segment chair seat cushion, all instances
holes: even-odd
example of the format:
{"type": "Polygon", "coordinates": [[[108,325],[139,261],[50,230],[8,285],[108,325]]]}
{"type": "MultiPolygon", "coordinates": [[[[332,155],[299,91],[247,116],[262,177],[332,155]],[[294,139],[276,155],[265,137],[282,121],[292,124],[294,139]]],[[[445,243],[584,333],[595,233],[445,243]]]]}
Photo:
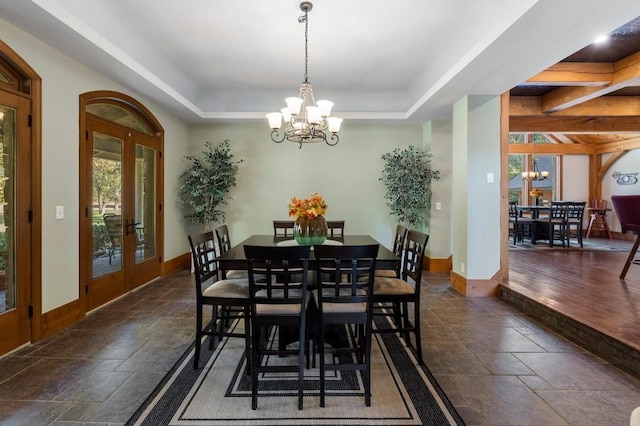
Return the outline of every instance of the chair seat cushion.
{"type": "Polygon", "coordinates": [[[374,296],[395,295],[411,295],[415,293],[414,288],[404,280],[397,278],[375,277],[374,284],[374,296]]]}
{"type": "Polygon", "coordinates": [[[224,280],[221,280],[214,283],[205,290],[204,289],[203,296],[206,297],[231,298],[249,298],[249,284],[247,280],[235,279],[228,279],[224,280]]]}
{"type": "Polygon", "coordinates": [[[376,277],[397,278],[397,274],[395,270],[376,270],[375,273],[375,277],[376,277]]]}
{"type": "MultiPolygon", "coordinates": [[[[323,313],[363,313],[367,312],[367,303],[363,302],[357,303],[339,303],[323,302],[322,307],[323,313]]],[[[327,297],[331,297],[335,294],[333,290],[326,289],[322,292],[327,297]]],[[[350,290],[345,289],[340,291],[340,295],[346,296],[351,294],[350,290]]],[[[314,290],[313,293],[315,301],[319,301],[318,290],[314,290]]],[[[367,293],[361,289],[356,292],[356,294],[361,296],[367,293]]]]}
{"type": "MultiPolygon", "coordinates": [[[[255,308],[255,315],[300,315],[302,311],[300,303],[266,304],[256,303],[255,308]]],[[[284,296],[284,290],[277,289],[272,291],[272,299],[282,299],[284,296]]],[[[289,293],[289,297],[293,299],[299,298],[301,294],[301,290],[291,290],[289,293]]],[[[261,290],[256,293],[256,298],[266,297],[266,290],[261,290]]],[[[311,298],[311,293],[307,291],[307,296],[305,300],[305,309],[306,309],[311,298]]]]}

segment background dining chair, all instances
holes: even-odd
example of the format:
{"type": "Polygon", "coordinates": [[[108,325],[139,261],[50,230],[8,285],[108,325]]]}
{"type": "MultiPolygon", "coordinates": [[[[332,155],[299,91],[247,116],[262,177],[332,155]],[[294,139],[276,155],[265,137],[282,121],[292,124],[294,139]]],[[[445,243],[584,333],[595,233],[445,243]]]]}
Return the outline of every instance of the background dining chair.
{"type": "Polygon", "coordinates": [[[316,276],[316,284],[318,288],[314,292],[314,297],[317,303],[318,315],[314,346],[319,350],[320,372],[320,406],[325,407],[325,384],[326,370],[344,371],[349,370],[361,371],[366,407],[371,405],[371,379],[370,374],[371,362],[372,306],[372,295],[375,266],[379,244],[373,245],[347,246],[315,245],[314,250],[317,263],[316,276]],[[348,333],[348,340],[332,342],[331,347],[325,347],[327,326],[345,326],[348,333]],[[333,363],[327,364],[324,353],[332,354],[333,363]]]}
{"type": "Polygon", "coordinates": [[[257,410],[258,390],[258,375],[264,373],[285,373],[296,372],[298,376],[298,408],[303,409],[305,354],[307,343],[307,308],[311,297],[307,291],[310,246],[300,246],[272,247],[244,245],[244,251],[248,261],[252,333],[251,357],[252,363],[252,409],[257,410]],[[289,349],[271,341],[270,336],[276,337],[274,326],[280,327],[296,325],[299,334],[297,348],[289,349]],[[268,360],[295,354],[298,358],[297,366],[283,363],[270,364],[268,360]],[[266,275],[267,279],[263,281],[255,278],[266,275]]]}
{"type": "Polygon", "coordinates": [[[327,238],[333,240],[344,241],[344,234],[345,220],[340,220],[338,221],[327,221],[327,238]]]}
{"type": "Polygon", "coordinates": [[[273,220],[274,237],[274,241],[276,242],[294,239],[293,229],[295,221],[289,220],[273,220]]]}
{"type": "MultiPolygon", "coordinates": [[[[393,253],[401,259],[404,248],[407,229],[404,225],[398,224],[396,228],[394,239],[393,250],[392,248],[393,253]]],[[[385,270],[375,270],[375,276],[396,278],[400,277],[400,268],[401,264],[399,261],[395,269],[385,270]]]]}
{"type": "Polygon", "coordinates": [[[510,235],[513,235],[513,244],[516,245],[517,241],[523,241],[525,235],[531,235],[533,222],[534,220],[530,217],[522,216],[520,211],[517,210],[517,201],[509,201],[509,209],[508,213],[509,217],[509,225],[510,223],[509,231],[510,235]]]}
{"type": "MultiPolygon", "coordinates": [[[[245,279],[219,279],[213,232],[210,231],[188,236],[193,259],[196,290],[196,328],[195,349],[193,369],[199,368],[199,363],[202,337],[206,335],[210,336],[209,349],[212,351],[215,337],[243,337],[245,341],[245,352],[250,348],[249,327],[246,323],[249,318],[249,282],[245,279]],[[232,321],[241,317],[245,319],[244,328],[237,331],[227,329],[232,321]],[[212,318],[203,328],[203,306],[212,306],[212,318]]],[[[248,372],[251,368],[249,362],[248,372]]]]}
{"type": "Polygon", "coordinates": [[[542,226],[546,228],[547,238],[551,247],[553,247],[555,240],[561,240],[563,248],[565,246],[566,226],[566,220],[567,206],[566,202],[560,201],[552,201],[550,205],[548,217],[535,220],[536,226],[542,226]]]}
{"type": "Polygon", "coordinates": [[[416,353],[418,364],[423,365],[420,325],[420,294],[424,255],[429,237],[428,235],[414,230],[408,230],[405,247],[402,259],[401,278],[375,277],[374,284],[373,300],[375,304],[382,304],[392,307],[392,311],[385,315],[394,319],[394,321],[389,321],[387,327],[381,326],[375,328],[374,333],[401,333],[404,337],[407,346],[411,347],[410,333],[414,334],[415,343],[414,348],[416,353]],[[413,305],[414,316],[413,321],[409,321],[409,304],[413,305]]]}
{"type": "Polygon", "coordinates": [[[620,222],[622,233],[633,233],[637,234],[636,240],[630,252],[620,275],[620,279],[624,279],[629,268],[632,263],[636,264],[640,264],[640,260],[633,260],[636,254],[640,245],[640,195],[612,195],[611,200],[620,222]]]}
{"type": "Polygon", "coordinates": [[[566,211],[565,234],[567,245],[570,248],[570,240],[573,236],[576,238],[581,248],[583,247],[583,235],[582,231],[584,210],[585,210],[586,202],[566,202],[566,211]],[[572,228],[575,228],[575,233],[572,233],[572,228]]]}
{"type": "MultiPolygon", "coordinates": [[[[215,231],[218,247],[218,254],[221,255],[225,253],[230,250],[232,246],[227,225],[221,225],[215,229],[215,231]]],[[[248,275],[247,271],[243,270],[228,270],[224,271],[223,270],[224,276],[223,278],[230,279],[248,279],[248,275]]]]}

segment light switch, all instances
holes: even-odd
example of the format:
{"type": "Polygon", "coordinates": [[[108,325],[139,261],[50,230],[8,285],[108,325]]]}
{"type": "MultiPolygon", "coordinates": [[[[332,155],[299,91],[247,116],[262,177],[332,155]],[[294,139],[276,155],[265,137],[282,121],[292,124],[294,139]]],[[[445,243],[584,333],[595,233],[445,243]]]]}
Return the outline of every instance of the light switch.
{"type": "Polygon", "coordinates": [[[56,206],[56,219],[59,220],[64,219],[64,206],[56,206]]]}
{"type": "Polygon", "coordinates": [[[488,172],[487,175],[487,183],[494,183],[494,173],[490,172],[488,172]]]}
{"type": "Polygon", "coordinates": [[[441,202],[436,202],[435,205],[435,209],[437,210],[441,210],[442,206],[441,207],[441,202]]]}

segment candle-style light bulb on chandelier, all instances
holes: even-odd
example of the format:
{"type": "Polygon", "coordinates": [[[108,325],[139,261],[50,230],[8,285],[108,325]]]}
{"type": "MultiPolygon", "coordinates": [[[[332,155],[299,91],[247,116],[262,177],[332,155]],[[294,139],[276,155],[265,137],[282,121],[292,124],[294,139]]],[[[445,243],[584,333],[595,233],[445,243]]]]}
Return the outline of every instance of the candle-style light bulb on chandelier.
{"type": "Polygon", "coordinates": [[[338,133],[343,119],[330,116],[333,102],[326,100],[315,101],[312,90],[312,85],[308,80],[308,13],[313,7],[312,2],[300,2],[300,9],[305,13],[298,18],[298,23],[305,23],[305,68],[304,81],[300,86],[299,97],[290,97],[285,99],[287,106],[279,112],[270,113],[266,115],[270,126],[272,130],[271,137],[274,142],[280,143],[286,140],[299,143],[301,148],[303,143],[310,143],[325,142],[332,147],[339,142],[338,133]],[[281,127],[284,119],[284,128],[281,127]]]}
{"type": "Polygon", "coordinates": [[[532,166],[534,166],[532,170],[528,172],[522,172],[522,179],[525,180],[537,181],[546,180],[549,175],[549,171],[540,171],[536,160],[534,157],[532,166]]]}

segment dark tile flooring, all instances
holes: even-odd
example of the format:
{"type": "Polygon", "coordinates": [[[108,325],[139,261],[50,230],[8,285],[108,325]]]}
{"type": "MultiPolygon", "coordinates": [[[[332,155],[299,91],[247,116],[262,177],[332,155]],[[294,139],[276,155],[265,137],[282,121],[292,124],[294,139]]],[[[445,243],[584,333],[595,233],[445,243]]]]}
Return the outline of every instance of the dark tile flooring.
{"type": "MultiPolygon", "coordinates": [[[[423,345],[425,361],[468,425],[628,425],[631,410],[640,404],[640,380],[628,375],[561,337],[498,299],[489,298],[469,299],[461,297],[450,289],[448,274],[425,273],[423,312],[423,345]]],[[[21,349],[0,359],[0,425],[119,425],[125,422],[157,384],[190,343],[194,334],[194,294],[192,276],[185,271],[158,280],[90,314],[85,320],[47,340],[21,349]]]]}

